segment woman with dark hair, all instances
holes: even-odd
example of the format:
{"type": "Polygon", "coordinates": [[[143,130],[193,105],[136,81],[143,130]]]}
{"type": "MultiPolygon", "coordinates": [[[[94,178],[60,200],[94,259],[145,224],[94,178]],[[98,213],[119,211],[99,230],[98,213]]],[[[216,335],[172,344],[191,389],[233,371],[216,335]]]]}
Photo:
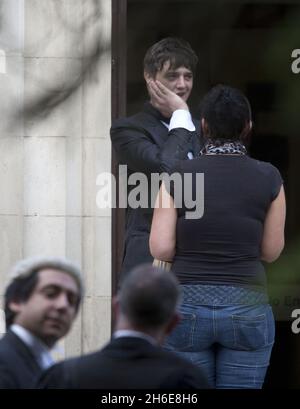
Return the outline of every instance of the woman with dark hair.
{"type": "MultiPolygon", "coordinates": [[[[150,238],[151,253],[157,259],[172,262],[172,268],[181,283],[183,299],[181,310],[182,320],[167,340],[166,347],[187,357],[204,369],[212,386],[218,388],[262,388],[274,341],[274,317],[268,301],[266,275],[262,261],[271,262],[278,258],[284,246],[285,198],[282,179],[278,170],[270,164],[248,157],[245,143],[250,133],[252,125],[250,104],[245,96],[238,90],[227,86],[220,85],[213,88],[205,97],[202,104],[201,119],[202,130],[205,143],[198,158],[180,162],[173,171],[179,173],[181,182],[168,189],[166,185],[162,184],[154,213],[150,238]],[[197,218],[186,217],[189,210],[184,196],[176,195],[176,189],[185,193],[190,190],[193,198],[198,198],[197,189],[204,190],[204,212],[197,218]],[[197,182],[197,174],[204,174],[204,187],[197,182]],[[171,203],[167,208],[161,203],[171,203]]],[[[163,99],[163,89],[156,88],[157,96],[163,99]]]]}

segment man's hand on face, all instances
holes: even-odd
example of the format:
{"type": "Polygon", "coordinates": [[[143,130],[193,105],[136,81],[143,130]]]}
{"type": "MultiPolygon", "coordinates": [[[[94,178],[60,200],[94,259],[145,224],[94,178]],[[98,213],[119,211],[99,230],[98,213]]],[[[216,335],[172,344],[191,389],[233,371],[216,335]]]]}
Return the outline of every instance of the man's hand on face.
{"type": "Polygon", "coordinates": [[[171,91],[160,82],[161,81],[150,79],[147,83],[151,101],[152,105],[164,116],[168,118],[171,117],[173,112],[178,109],[183,109],[188,111],[189,109],[185,101],[179,96],[175,93],[171,91]]]}

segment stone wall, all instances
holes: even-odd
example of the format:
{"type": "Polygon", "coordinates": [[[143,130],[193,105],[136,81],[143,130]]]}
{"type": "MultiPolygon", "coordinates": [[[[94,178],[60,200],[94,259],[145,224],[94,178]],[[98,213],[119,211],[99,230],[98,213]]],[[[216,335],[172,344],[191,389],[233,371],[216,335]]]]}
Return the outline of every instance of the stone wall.
{"type": "MultiPolygon", "coordinates": [[[[110,52],[111,0],[1,0],[0,52],[0,109],[2,114],[0,124],[0,301],[2,302],[7,273],[12,265],[20,258],[36,255],[52,255],[65,256],[80,264],[84,273],[85,295],[81,310],[71,333],[61,344],[63,357],[94,350],[110,337],[111,291],[111,211],[96,209],[96,177],[101,172],[110,172],[111,150],[109,136],[111,100],[111,63],[110,52]],[[105,47],[99,59],[88,64],[90,55],[98,44],[105,47]],[[62,102],[58,103],[62,90],[67,92],[70,86],[75,90],[62,102]],[[49,97],[48,102],[52,109],[45,110],[45,96],[49,97]],[[26,115],[22,117],[23,105],[26,115]],[[36,104],[40,100],[44,103],[36,104]]],[[[0,332],[4,326],[0,322],[0,332]]]]}

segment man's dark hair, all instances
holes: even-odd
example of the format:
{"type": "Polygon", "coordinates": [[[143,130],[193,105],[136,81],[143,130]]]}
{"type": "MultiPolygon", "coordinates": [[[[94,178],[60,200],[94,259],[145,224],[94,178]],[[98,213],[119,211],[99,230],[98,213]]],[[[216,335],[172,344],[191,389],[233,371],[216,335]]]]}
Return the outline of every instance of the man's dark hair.
{"type": "Polygon", "coordinates": [[[28,276],[22,277],[11,282],[6,289],[5,293],[5,297],[4,306],[5,314],[6,328],[13,324],[16,314],[15,312],[10,309],[9,304],[12,302],[25,302],[29,299],[37,284],[38,280],[38,271],[34,271],[28,276]]]}
{"type": "Polygon", "coordinates": [[[121,311],[133,326],[140,329],[158,329],[168,323],[176,310],[179,298],[179,287],[178,282],[174,274],[148,264],[142,264],[126,275],[122,283],[118,296],[121,311]]]}
{"type": "Polygon", "coordinates": [[[251,109],[249,101],[243,93],[237,89],[223,85],[217,85],[210,90],[204,97],[201,104],[201,119],[204,118],[209,129],[204,130],[204,135],[209,138],[215,140],[227,141],[242,140],[248,135],[244,135],[245,126],[251,119],[251,109]]]}
{"type": "Polygon", "coordinates": [[[39,277],[38,274],[41,270],[48,269],[55,269],[68,274],[73,277],[77,284],[79,291],[79,295],[76,307],[78,311],[81,300],[83,294],[83,290],[80,271],[77,266],[68,260],[56,257],[32,257],[18,262],[14,267],[11,273],[11,279],[6,289],[4,299],[4,304],[6,327],[7,328],[14,323],[16,313],[10,309],[9,304],[12,302],[25,302],[29,300],[38,282],[39,277]]]}
{"type": "Polygon", "coordinates": [[[183,66],[189,69],[194,73],[196,69],[198,58],[188,42],[182,39],[178,38],[169,37],[161,40],[153,45],[148,49],[144,58],[144,71],[151,75],[151,77],[155,77],[156,73],[162,69],[165,62],[170,61],[170,68],[175,69],[183,66]]]}

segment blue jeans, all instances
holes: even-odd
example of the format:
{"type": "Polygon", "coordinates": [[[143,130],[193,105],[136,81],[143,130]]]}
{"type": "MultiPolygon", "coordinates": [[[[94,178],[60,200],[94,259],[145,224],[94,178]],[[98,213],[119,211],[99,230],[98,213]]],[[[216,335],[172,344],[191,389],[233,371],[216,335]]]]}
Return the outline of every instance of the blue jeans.
{"type": "Polygon", "coordinates": [[[201,285],[193,286],[183,286],[183,302],[180,309],[182,319],[166,340],[165,348],[171,350],[188,359],[203,369],[207,376],[209,382],[213,388],[262,388],[274,341],[275,331],[274,319],[271,307],[266,301],[266,296],[258,292],[237,287],[201,285]],[[193,287],[192,292],[189,287],[193,287]]]}

